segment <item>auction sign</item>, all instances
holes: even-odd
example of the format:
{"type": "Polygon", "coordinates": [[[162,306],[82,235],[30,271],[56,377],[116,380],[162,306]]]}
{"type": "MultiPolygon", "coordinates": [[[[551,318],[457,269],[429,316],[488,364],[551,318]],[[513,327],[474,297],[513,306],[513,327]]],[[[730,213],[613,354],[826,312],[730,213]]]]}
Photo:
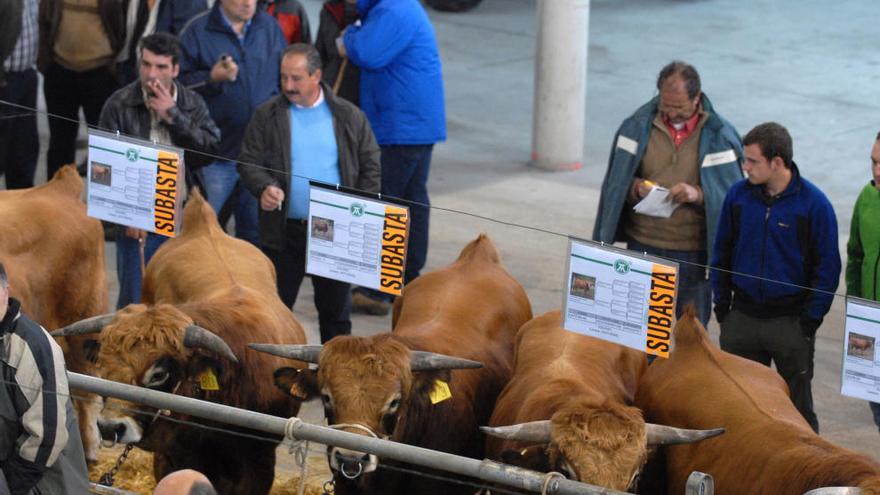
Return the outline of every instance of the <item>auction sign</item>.
{"type": "Polygon", "coordinates": [[[880,341],[880,305],[876,302],[847,296],[846,303],[846,310],[845,331],[843,341],[843,358],[841,388],[841,393],[848,396],[868,400],[875,402],[880,402],[880,355],[877,351],[876,346],[880,341]]]}
{"type": "Polygon", "coordinates": [[[670,350],[677,292],[678,263],[570,237],[563,306],[564,329],[612,342],[667,359],[670,350]]]}
{"type": "Polygon", "coordinates": [[[393,295],[399,295],[403,287],[410,219],[408,207],[379,200],[310,181],[310,196],[308,226],[307,273],[374,289],[393,295]]]}
{"type": "Polygon", "coordinates": [[[152,232],[173,238],[179,231],[182,198],[184,161],[182,149],[90,129],[88,139],[87,201],[89,216],[111,222],[152,232]]]}

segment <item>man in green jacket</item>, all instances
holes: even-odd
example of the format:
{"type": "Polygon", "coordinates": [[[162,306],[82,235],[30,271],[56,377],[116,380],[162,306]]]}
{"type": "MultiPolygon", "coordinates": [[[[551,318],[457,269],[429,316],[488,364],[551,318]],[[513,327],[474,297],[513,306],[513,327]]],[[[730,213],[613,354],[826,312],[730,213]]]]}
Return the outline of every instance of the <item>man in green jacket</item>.
{"type": "MultiPolygon", "coordinates": [[[[293,306],[305,273],[309,198],[309,179],[375,193],[380,191],[380,150],[366,117],[357,107],[341,98],[335,97],[329,87],[321,81],[321,59],[316,49],[310,45],[298,43],[288,46],[282,53],[280,68],[281,95],[272,98],[257,109],[246,130],[239,157],[238,171],[243,184],[259,201],[259,232],[263,250],[275,265],[280,298],[289,307],[293,306]]],[[[349,284],[318,276],[312,276],[322,344],[336,335],[350,334],[351,297],[349,284]]]]}
{"type": "MultiPolygon", "coordinates": [[[[880,261],[880,132],[875,139],[871,155],[873,179],[862,190],[855,204],[847,248],[847,262],[845,276],[848,296],[880,301],[878,290],[880,283],[880,273],[878,265],[880,261]]],[[[875,424],[880,428],[880,403],[870,402],[875,424]]]]}

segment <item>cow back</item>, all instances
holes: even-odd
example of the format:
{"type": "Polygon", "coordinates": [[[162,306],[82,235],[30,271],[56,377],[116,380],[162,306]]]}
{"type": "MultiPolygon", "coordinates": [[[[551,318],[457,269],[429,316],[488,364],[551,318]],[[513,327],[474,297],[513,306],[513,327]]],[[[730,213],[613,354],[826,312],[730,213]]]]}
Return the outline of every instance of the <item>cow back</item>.
{"type": "Polygon", "coordinates": [[[664,447],[668,493],[683,493],[687,477],[694,469],[711,474],[715,479],[717,494],[757,493],[776,494],[801,494],[811,489],[826,486],[879,486],[880,465],[869,458],[834,445],[815,434],[790,401],[784,381],[770,368],[722,351],[709,341],[708,335],[691,313],[679,320],[674,330],[675,346],[668,360],[658,359],[650,366],[640,382],[635,403],[644,410],[648,420],[672,426],[697,429],[726,428],[726,434],[696,443],[664,447]]]}
{"type": "Polygon", "coordinates": [[[103,232],[100,222],[87,216],[85,204],[81,200],[83,182],[72,165],[60,169],[50,182],[34,188],[0,192],[0,262],[5,263],[9,276],[12,296],[21,300],[23,310],[46,328],[51,330],[82,319],[106,312],[107,298],[103,232]]]}
{"type": "Polygon", "coordinates": [[[221,228],[211,207],[196,189],[184,209],[182,230],[179,236],[164,243],[148,264],[144,280],[143,301],[148,304],[161,302],[178,303],[208,299],[223,294],[232,286],[246,287],[269,296],[277,295],[275,270],[270,260],[257,248],[250,243],[227,235],[221,228]]]}

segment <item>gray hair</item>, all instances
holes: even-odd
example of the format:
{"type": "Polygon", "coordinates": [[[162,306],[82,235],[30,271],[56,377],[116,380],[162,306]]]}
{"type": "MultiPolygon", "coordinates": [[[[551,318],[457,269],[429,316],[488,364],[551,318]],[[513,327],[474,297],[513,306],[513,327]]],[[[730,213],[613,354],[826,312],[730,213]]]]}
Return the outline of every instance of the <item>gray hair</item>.
{"type": "Polygon", "coordinates": [[[672,76],[677,75],[684,81],[689,99],[693,100],[701,92],[701,84],[700,77],[696,69],[691,65],[685,62],[678,60],[674,60],[662,68],[657,79],[657,91],[661,90],[664,82],[672,76]]]}
{"type": "Polygon", "coordinates": [[[8,278],[7,273],[5,267],[1,261],[0,263],[0,284],[4,287],[8,286],[8,278]]]}
{"type": "Polygon", "coordinates": [[[304,55],[307,61],[307,70],[309,75],[315,74],[315,71],[322,68],[322,61],[320,55],[315,47],[312,45],[304,43],[295,43],[286,47],[282,52],[282,60],[289,56],[297,54],[304,55]]]}

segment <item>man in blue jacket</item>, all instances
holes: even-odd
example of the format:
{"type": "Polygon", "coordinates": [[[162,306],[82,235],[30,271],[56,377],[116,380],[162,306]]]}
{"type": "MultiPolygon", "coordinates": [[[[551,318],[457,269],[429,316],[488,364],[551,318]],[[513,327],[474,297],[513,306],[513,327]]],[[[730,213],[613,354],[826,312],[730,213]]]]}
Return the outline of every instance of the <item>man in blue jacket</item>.
{"type": "Polygon", "coordinates": [[[680,316],[685,305],[693,301],[702,324],[707,325],[711,312],[711,291],[705,269],[715,232],[718,213],[728,188],[742,177],[741,165],[742,148],[739,136],[734,127],[717,113],[701,88],[700,78],[695,68],[685,62],[673,61],[661,70],[657,80],[658,95],[625,120],[617,131],[603,184],[593,239],[607,243],[626,240],[628,249],[668,258],[679,262],[679,277],[676,315],[680,316]],[[668,219],[635,213],[631,208],[649,193],[654,186],[666,187],[673,201],[680,204],[668,219]]]}
{"type": "Polygon", "coordinates": [[[286,44],[281,28],[273,18],[257,8],[257,0],[218,0],[211,9],[193,18],[180,35],[182,52],[179,81],[200,93],[207,103],[211,116],[221,131],[220,158],[201,168],[202,180],[209,203],[217,213],[234,191],[238,190],[235,212],[236,236],[259,245],[259,235],[257,223],[257,199],[243,187],[235,188],[239,182],[236,163],[245,129],[257,107],[278,93],[279,70],[281,54],[286,44]]]}
{"type": "Polygon", "coordinates": [[[720,345],[723,350],[769,366],[772,361],[787,384],[794,404],[814,430],[818,433],[818,420],[813,410],[811,387],[815,334],[830,306],[838,284],[841,268],[836,217],[830,202],[817,187],[802,177],[792,158],[792,141],[787,129],[771,121],[755,127],[744,137],[745,171],[749,178],[736,183],[728,192],[722,208],[712,260],[711,274],[716,316],[721,325],[720,345]]]}
{"type": "MultiPolygon", "coordinates": [[[[417,277],[425,264],[427,255],[429,216],[427,184],[433,145],[446,139],[445,110],[441,66],[434,30],[424,9],[417,0],[345,0],[356,5],[362,24],[349,26],[337,42],[339,52],[360,69],[360,104],[371,125],[381,149],[382,194],[410,201],[411,224],[405,271],[405,284],[417,277]]],[[[376,291],[357,291],[352,298],[353,309],[378,314],[387,314],[391,303],[376,291]]]]}

